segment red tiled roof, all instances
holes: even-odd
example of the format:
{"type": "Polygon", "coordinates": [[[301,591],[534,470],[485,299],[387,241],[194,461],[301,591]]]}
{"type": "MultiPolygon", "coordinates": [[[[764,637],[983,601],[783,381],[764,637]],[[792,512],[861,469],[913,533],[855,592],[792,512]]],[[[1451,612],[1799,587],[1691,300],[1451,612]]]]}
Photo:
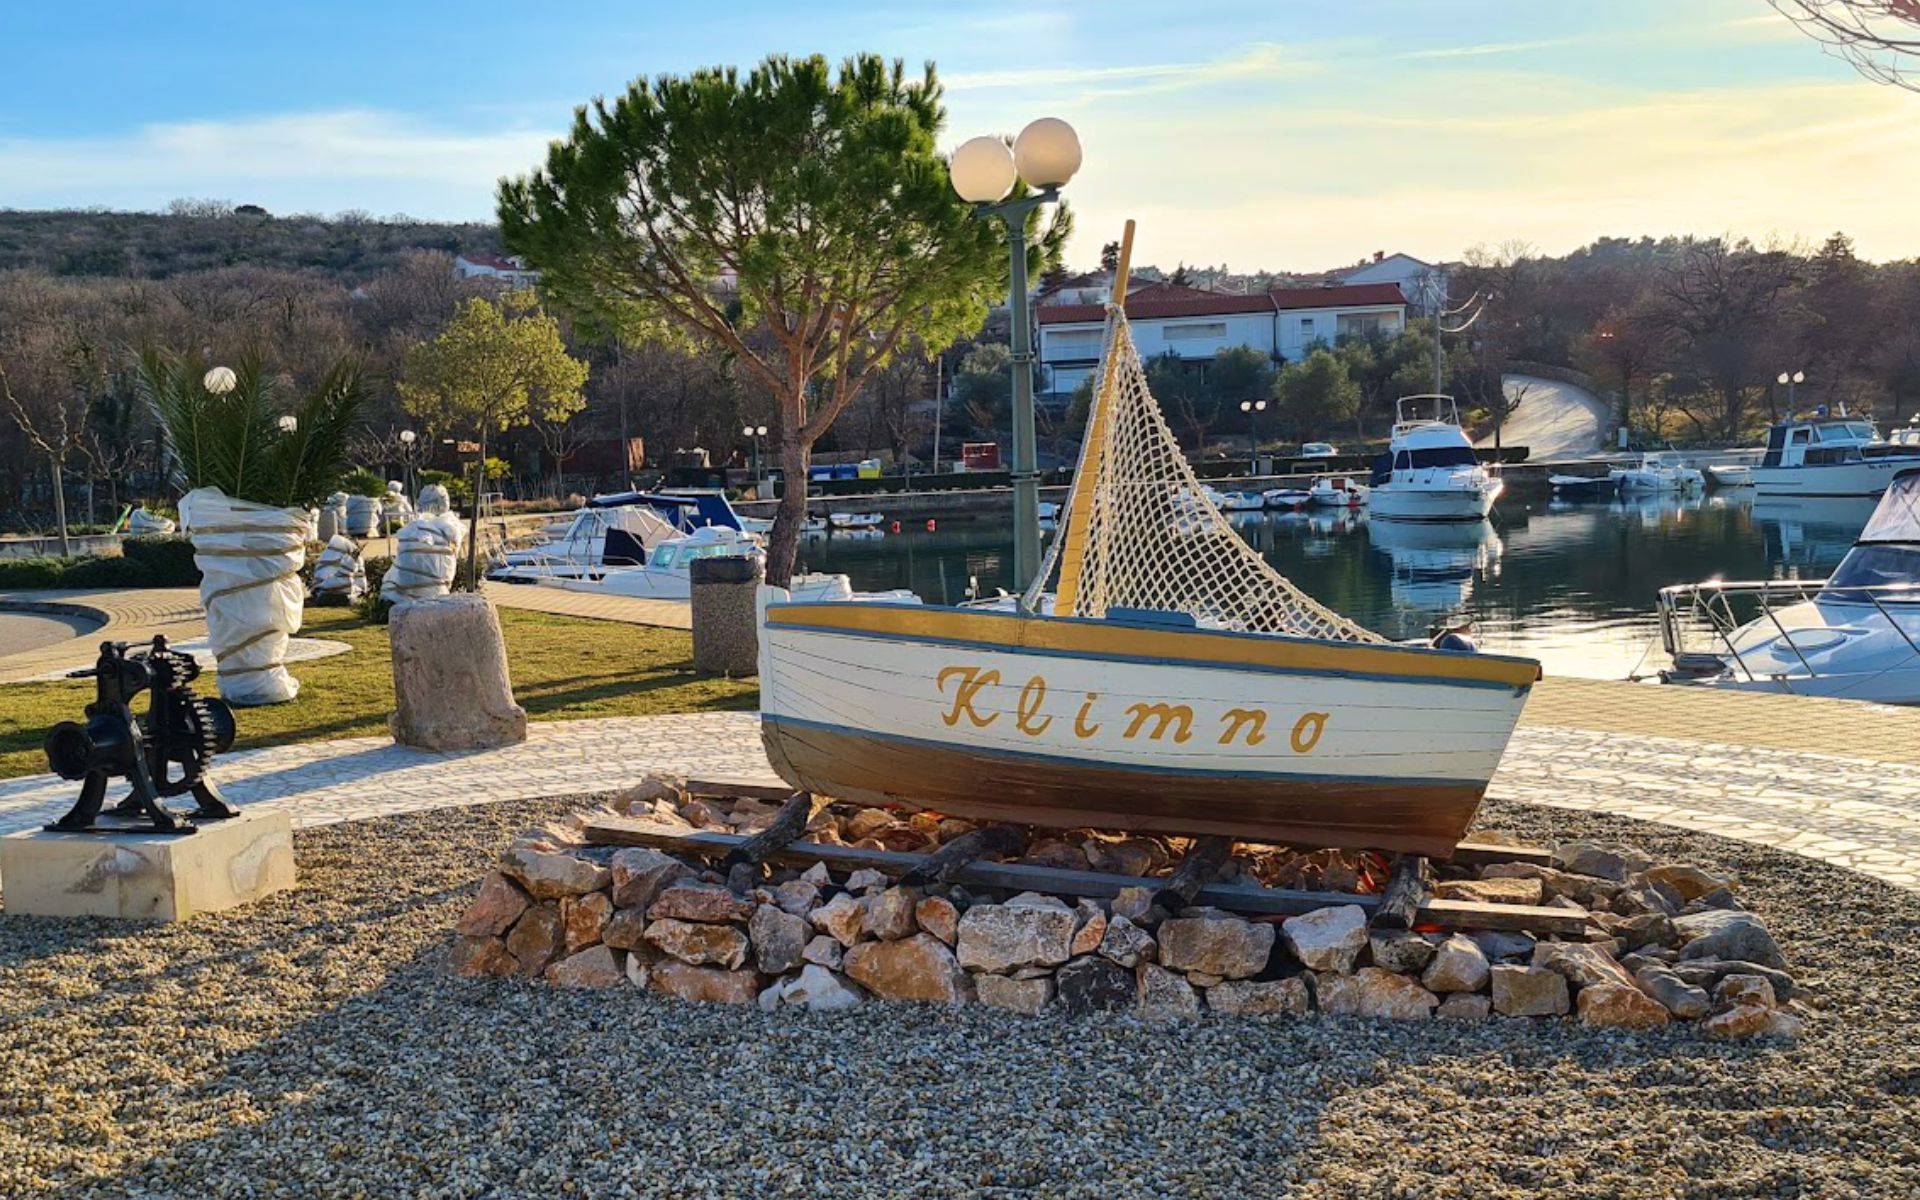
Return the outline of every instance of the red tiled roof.
{"type": "MultiPolygon", "coordinates": [[[[1125,309],[1130,319],[1157,319],[1270,312],[1291,310],[1406,304],[1405,297],[1396,283],[1277,289],[1269,292],[1243,296],[1201,293],[1196,297],[1156,299],[1135,292],[1128,296],[1125,309]]],[[[1103,305],[1057,305],[1038,309],[1039,324],[1099,323],[1105,320],[1103,305]]]]}

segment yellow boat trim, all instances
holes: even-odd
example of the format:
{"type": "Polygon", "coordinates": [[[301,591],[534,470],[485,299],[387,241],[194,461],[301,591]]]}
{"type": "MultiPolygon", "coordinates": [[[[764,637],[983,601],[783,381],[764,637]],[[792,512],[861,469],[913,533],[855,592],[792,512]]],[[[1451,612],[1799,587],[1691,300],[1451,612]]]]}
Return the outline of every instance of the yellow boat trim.
{"type": "Polygon", "coordinates": [[[1529,686],[1540,678],[1539,664],[1530,659],[1424,650],[1367,643],[1322,642],[1210,630],[1160,629],[1101,621],[925,607],[832,602],[777,604],[766,609],[769,626],[800,626],[862,634],[946,640],[1067,654],[1103,655],[1174,662],[1202,662],[1296,670],[1529,686]]]}

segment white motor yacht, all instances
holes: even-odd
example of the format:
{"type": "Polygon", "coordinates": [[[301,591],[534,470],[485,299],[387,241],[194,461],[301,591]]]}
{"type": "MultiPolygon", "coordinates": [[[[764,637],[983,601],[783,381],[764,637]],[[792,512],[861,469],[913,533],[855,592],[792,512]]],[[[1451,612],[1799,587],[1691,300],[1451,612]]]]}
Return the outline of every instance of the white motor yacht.
{"type": "Polygon", "coordinates": [[[1644,453],[1638,466],[1612,469],[1609,477],[1615,480],[1621,495],[1702,491],[1705,486],[1705,474],[1688,464],[1684,455],[1669,450],[1644,453]]]}
{"type": "Polygon", "coordinates": [[[1368,501],[1371,516],[1378,519],[1420,521],[1479,521],[1486,518],[1505,485],[1484,468],[1459,422],[1456,402],[1451,396],[1428,394],[1400,398],[1387,452],[1376,461],[1368,501]],[[1417,416],[1422,407],[1432,410],[1430,418],[1417,416]]]}
{"type": "MultiPolygon", "coordinates": [[[[644,564],[607,569],[597,578],[554,578],[547,581],[550,585],[590,594],[681,601],[691,599],[691,564],[698,559],[718,557],[762,557],[765,552],[757,536],[726,527],[710,526],[656,544],[644,564]]],[[[913,593],[901,590],[870,595],[855,593],[846,574],[796,574],[788,586],[795,596],[815,600],[882,599],[899,603],[920,603],[913,593]]]]}
{"type": "Polygon", "coordinates": [[[586,507],[576,511],[569,522],[554,536],[526,548],[507,551],[485,575],[491,581],[511,583],[533,583],[549,579],[595,579],[609,570],[643,564],[655,546],[677,535],[676,527],[654,506],[640,503],[609,507],[586,507]]]}
{"type": "Polygon", "coordinates": [[[1865,700],[1893,704],[1920,704],[1920,463],[1894,478],[1848,554],[1825,581],[1773,580],[1747,583],[1709,582],[1661,589],[1658,602],[1664,645],[1674,664],[1660,676],[1667,683],[1865,700]]]}
{"type": "Polygon", "coordinates": [[[1368,504],[1369,487],[1346,476],[1322,476],[1314,478],[1308,490],[1309,503],[1320,507],[1355,508],[1368,504]]]}
{"type": "Polygon", "coordinates": [[[1910,440],[1905,430],[1892,443],[1881,439],[1871,421],[1861,417],[1829,417],[1823,408],[1810,417],[1793,417],[1771,426],[1763,460],[1749,471],[1759,495],[1832,497],[1880,495],[1897,473],[1920,465],[1920,434],[1910,440]]]}
{"type": "Polygon", "coordinates": [[[1267,505],[1263,493],[1250,491],[1235,491],[1226,493],[1220,499],[1218,507],[1227,512],[1251,512],[1263,510],[1267,505]]]}

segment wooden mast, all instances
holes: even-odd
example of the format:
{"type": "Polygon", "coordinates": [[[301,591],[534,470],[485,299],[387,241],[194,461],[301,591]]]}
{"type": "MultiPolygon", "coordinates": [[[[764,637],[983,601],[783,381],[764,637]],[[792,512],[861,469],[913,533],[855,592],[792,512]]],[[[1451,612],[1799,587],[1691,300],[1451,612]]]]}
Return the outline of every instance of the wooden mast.
{"type": "MultiPolygon", "coordinates": [[[[1075,608],[1086,550],[1087,532],[1103,458],[1116,370],[1115,356],[1111,346],[1101,366],[1101,376],[1068,503],[1061,526],[1064,541],[1054,612],[1067,615],[1075,608]]],[[[1123,318],[1135,227],[1134,220],[1126,220],[1110,296],[1111,303],[1119,307],[1123,318]]],[[[1111,312],[1108,317],[1109,331],[1117,318],[1111,312]]]]}

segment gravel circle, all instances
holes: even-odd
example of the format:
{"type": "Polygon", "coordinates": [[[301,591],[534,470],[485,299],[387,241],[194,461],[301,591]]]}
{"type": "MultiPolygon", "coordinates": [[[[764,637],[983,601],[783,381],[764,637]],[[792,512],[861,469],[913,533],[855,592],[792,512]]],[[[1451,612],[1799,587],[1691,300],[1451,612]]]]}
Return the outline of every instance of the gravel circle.
{"type": "Polygon", "coordinates": [[[207,1196],[1112,1197],[1285,1195],[1291,1197],[1920,1196],[1920,896],[1792,855],[1618,819],[1490,801],[1480,823],[1540,839],[1600,836],[1744,876],[1749,903],[1768,918],[1821,1014],[1798,1044],[1714,1044],[1687,1026],[1641,1035],[1588,1031],[1569,1022],[1379,1023],[1348,1019],[1205,1020],[1188,1026],[883,1005],[827,1015],[696,1006],[634,991],[574,992],[514,982],[450,979],[441,969],[453,924],[490,859],[523,827],[579,805],[561,799],[443,810],[296,834],[301,889],[239,913],[153,928],[31,918],[0,919],[0,1196],[207,1196]]]}

